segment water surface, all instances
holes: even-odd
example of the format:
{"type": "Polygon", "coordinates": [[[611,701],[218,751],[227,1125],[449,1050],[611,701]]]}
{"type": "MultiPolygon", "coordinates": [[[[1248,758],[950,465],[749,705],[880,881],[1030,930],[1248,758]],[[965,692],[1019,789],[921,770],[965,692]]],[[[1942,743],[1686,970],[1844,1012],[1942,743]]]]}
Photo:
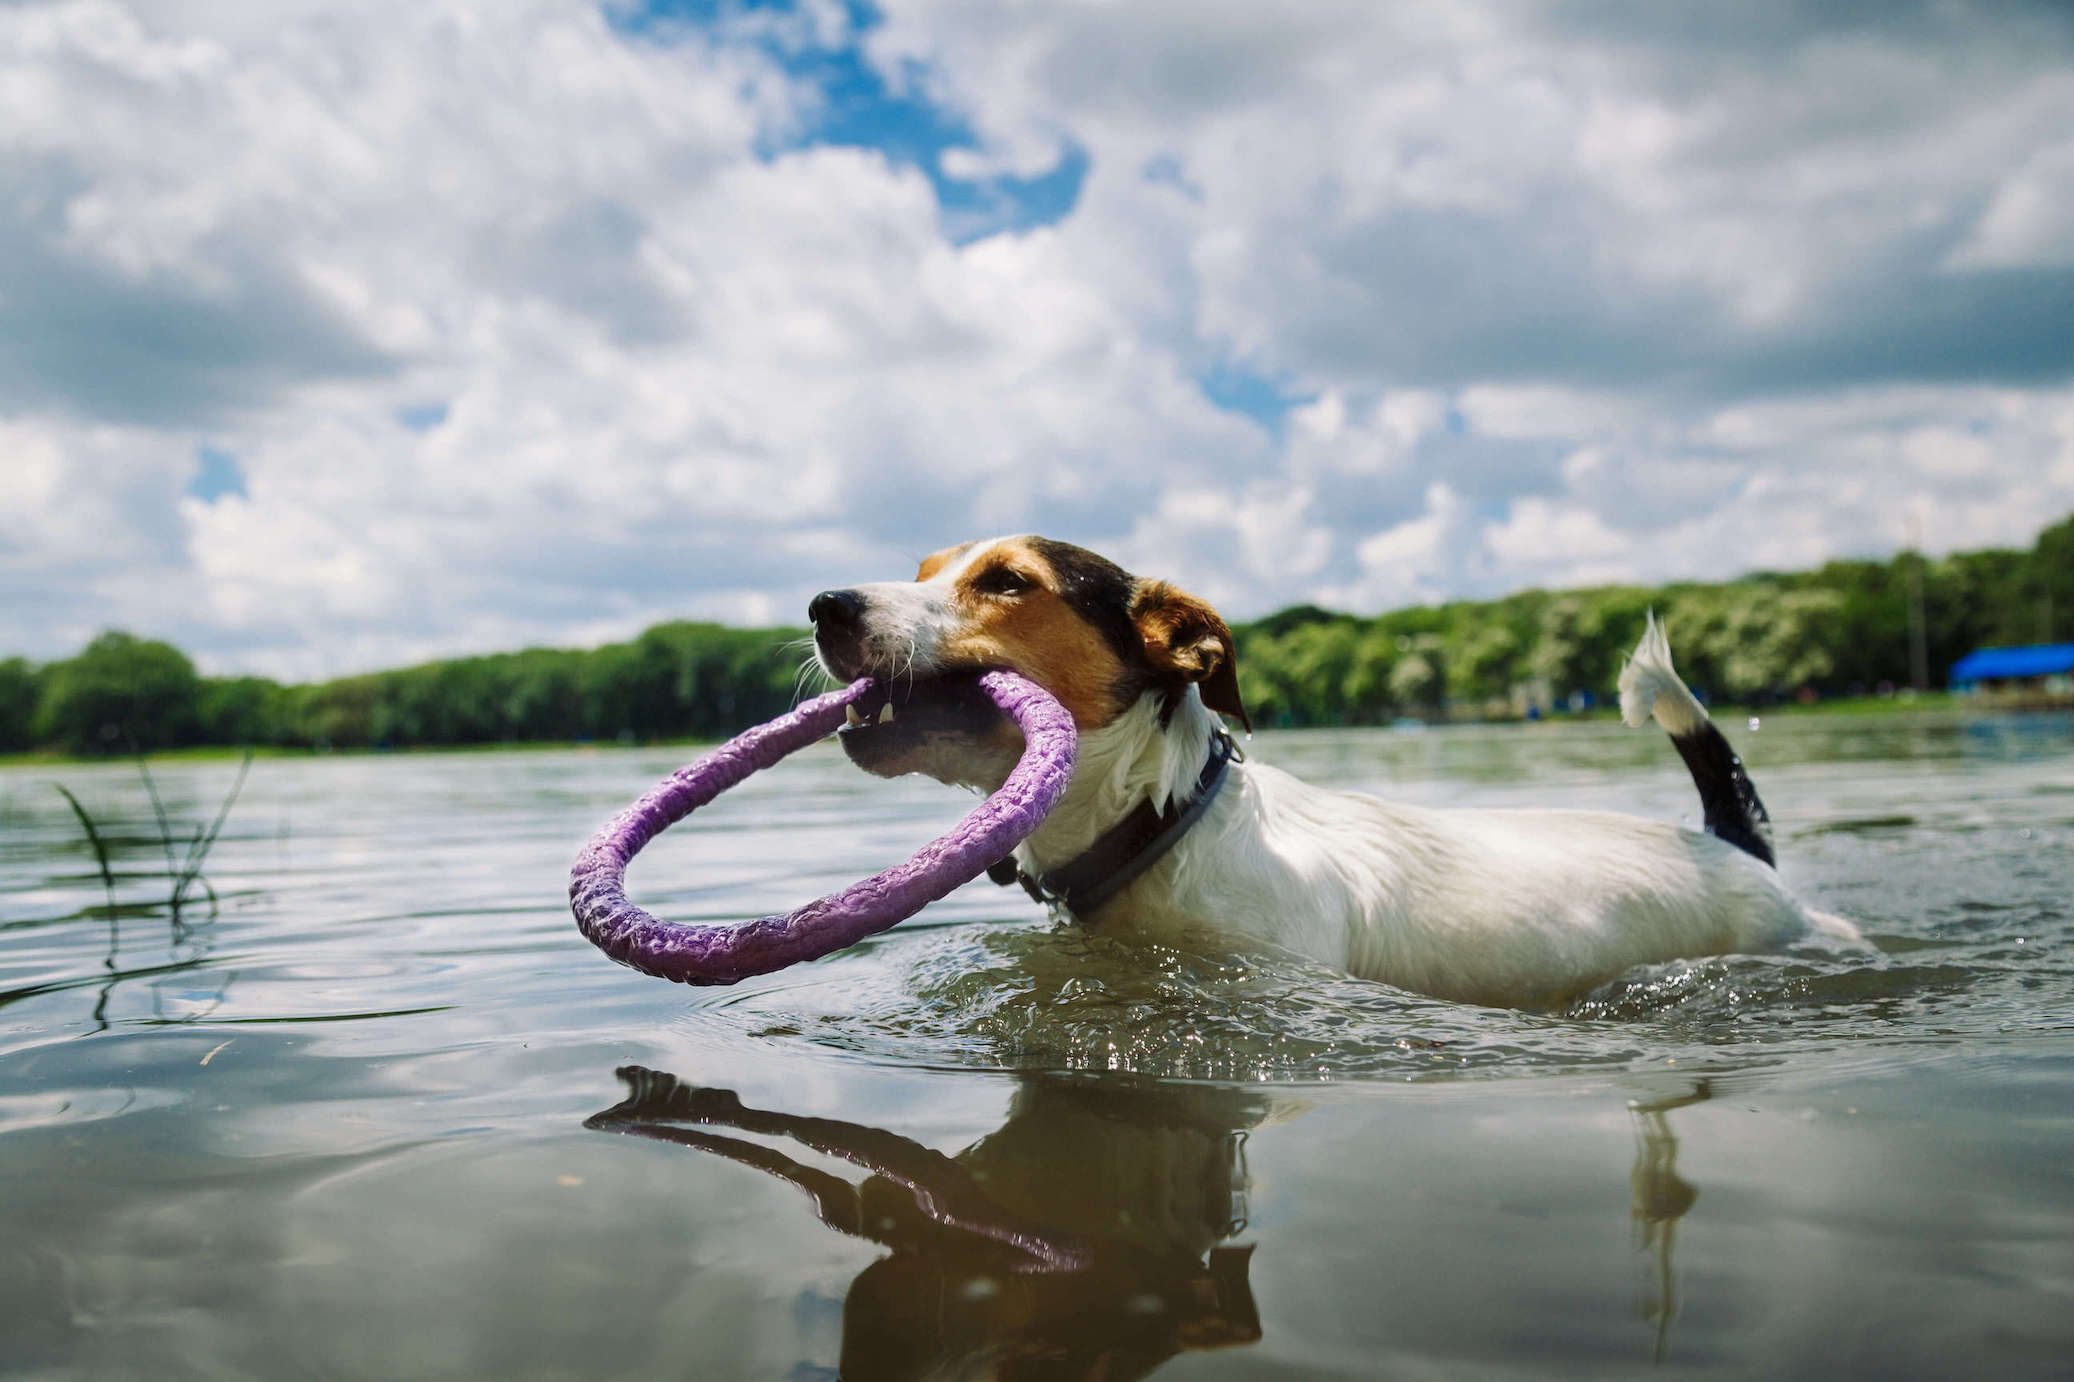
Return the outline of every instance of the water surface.
{"type": "MultiPolygon", "coordinates": [[[[565,909],[565,868],[587,833],[679,759],[653,750],[263,760],[208,863],[219,901],[168,913],[158,830],[134,770],[121,764],[0,771],[0,1373],[54,1377],[1163,1377],[2066,1376],[2074,1335],[2074,729],[2065,717],[1779,718],[1731,727],[1778,824],[1782,868],[1806,898],[1860,921],[1880,955],[1728,957],[1637,970],[1562,1013],[1524,1014],[1436,1003],[1275,956],[1179,953],[1055,928],[1017,893],[979,883],[864,947],[730,990],[686,990],[612,966],[578,937],[565,909]],[[113,911],[58,779],[109,825],[122,874],[113,911]]],[[[642,854],[632,890],[665,915],[730,918],[783,909],[887,864],[956,818],[967,800],[930,783],[867,780],[824,747],[752,781],[642,854]]],[[[1606,725],[1260,735],[1252,752],[1314,779],[1434,804],[1595,806],[1694,821],[1693,790],[1664,740],[1606,725]]],[[[175,824],[206,820],[236,769],[202,762],[157,769],[175,824]]]]}

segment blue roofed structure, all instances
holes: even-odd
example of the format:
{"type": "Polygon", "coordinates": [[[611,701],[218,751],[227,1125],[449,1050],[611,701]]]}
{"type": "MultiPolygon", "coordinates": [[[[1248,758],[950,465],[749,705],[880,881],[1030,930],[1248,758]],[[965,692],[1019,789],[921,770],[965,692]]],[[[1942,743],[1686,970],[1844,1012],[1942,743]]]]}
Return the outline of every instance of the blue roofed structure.
{"type": "Polygon", "coordinates": [[[2027,681],[2074,676],[2074,642],[2016,647],[1978,649],[1951,666],[1949,681],[1954,690],[1969,690],[1990,682],[2027,681]]]}

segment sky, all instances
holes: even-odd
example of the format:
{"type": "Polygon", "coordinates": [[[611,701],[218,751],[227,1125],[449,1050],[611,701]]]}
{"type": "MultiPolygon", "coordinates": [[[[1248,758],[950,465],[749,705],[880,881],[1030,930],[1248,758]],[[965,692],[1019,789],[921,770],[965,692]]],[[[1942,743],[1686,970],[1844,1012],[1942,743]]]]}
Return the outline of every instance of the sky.
{"type": "Polygon", "coordinates": [[[1848,556],[2021,544],[2074,506],[2074,10],[2017,3],[1331,3],[738,3],[529,0],[0,0],[0,652],[59,658],[109,626],[176,641],[207,671],[313,678],[473,651],[604,642],[670,617],[797,625],[818,588],[907,575],[927,551],[981,535],[1041,531],[1190,587],[1237,620],[1305,600],[1361,612],[1533,586],[1731,576],[1848,556]]]}

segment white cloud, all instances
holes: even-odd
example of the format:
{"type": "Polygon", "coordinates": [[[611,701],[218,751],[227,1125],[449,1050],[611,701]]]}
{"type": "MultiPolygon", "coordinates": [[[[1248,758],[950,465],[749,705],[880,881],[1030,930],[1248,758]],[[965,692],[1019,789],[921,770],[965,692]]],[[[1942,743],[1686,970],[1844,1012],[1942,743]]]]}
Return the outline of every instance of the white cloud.
{"type": "Polygon", "coordinates": [[[1236,610],[1258,610],[1265,604],[1287,603],[1288,593],[1316,579],[1332,551],[1334,534],[1315,512],[1314,495],[1304,488],[1264,480],[1236,493],[1218,489],[1167,489],[1155,510],[1138,518],[1130,532],[1115,547],[1116,558],[1135,570],[1183,574],[1191,588],[1214,604],[1236,610]]]}
{"type": "MultiPolygon", "coordinates": [[[[1793,386],[1811,347],[1835,373],[1880,369],[1880,352],[1853,353],[1856,334],[1877,318],[1899,318],[1934,331],[1938,316],[1910,296],[1998,185],[2050,183],[2033,152],[2060,147],[2074,114],[2066,29],[2046,13],[1897,10],[1884,25],[1787,6],[1709,27],[1668,24],[1648,6],[1580,11],[1557,5],[1218,7],[1150,1],[1126,7],[1066,3],[1017,14],[933,0],[897,0],[875,49],[890,61],[926,61],[979,128],[1006,140],[1063,123],[1097,158],[1082,222],[1090,239],[1115,233],[1151,196],[1138,172],[1153,156],[1168,159],[1198,192],[1182,234],[1196,279],[1196,329],[1317,385],[1466,384],[1527,377],[1636,386],[1696,372],[1793,386]],[[1798,353],[1767,349],[1779,333],[1815,338],[1798,353]]],[[[1956,340],[1920,368],[1963,370],[1956,340]]],[[[1967,350],[1999,319],[1983,302],[1967,350]]]]}
{"type": "Polygon", "coordinates": [[[1588,392],[1551,386],[1475,385],[1462,390],[1457,407],[1467,422],[1483,435],[1504,440],[1566,440],[1632,426],[1641,419],[1639,400],[1605,392],[1588,392]]]}
{"type": "Polygon", "coordinates": [[[1946,261],[1953,269],[1992,268],[2065,267],[2074,263],[2074,141],[2039,152],[1997,188],[1993,198],[1966,241],[1946,261]]]}
{"type": "Polygon", "coordinates": [[[1351,581],[1320,591],[1321,603],[1344,608],[1377,609],[1438,602],[1459,591],[1488,583],[1487,546],[1472,513],[1457,493],[1444,483],[1436,482],[1426,488],[1422,513],[1360,540],[1354,550],[1359,572],[1351,581]]]}
{"type": "Polygon", "coordinates": [[[855,36],[833,3],[632,37],[596,5],[60,1],[0,7],[0,489],[1,650],[56,656],[113,623],[176,637],[210,665],[310,676],[446,652],[618,636],[664,616],[794,620],[817,587],[892,573],[947,540],[1025,528],[1083,542],[1253,615],[1301,598],[1367,608],[1562,581],[1716,575],[1890,549],[1922,513],[1932,548],[2016,542],[2074,504],[2074,408],[2060,304],[2074,306],[2064,173],[2074,101],[2062,37],[2028,17],[1906,15],[1856,29],[1772,10],[1730,33],[1660,31],[1646,6],[1614,25],[1561,6],[892,5],[864,49],[898,92],[948,103],[978,141],[939,160],[949,177],[1033,176],[1080,148],[1090,161],[1078,206],[1056,226],[954,245],[925,167],[807,139],[830,103],[784,56],[855,36]],[[1220,367],[1253,372],[1301,401],[1277,429],[1211,405],[1195,378],[1220,367]],[[235,455],[246,495],[183,499],[203,444],[235,455]]]}
{"type": "Polygon", "coordinates": [[[1505,521],[1490,527],[1486,538],[1494,558],[1511,570],[1524,572],[1551,571],[1583,583],[1607,583],[1634,578],[1633,541],[1612,529],[1588,506],[1533,497],[1516,503],[1505,521]]]}
{"type": "MultiPolygon", "coordinates": [[[[160,35],[112,4],[82,4],[13,14],[15,61],[64,71],[40,124],[85,185],[69,206],[66,251],[129,280],[173,273],[200,295],[253,270],[327,311],[384,364],[377,378],[355,382],[316,368],[245,406],[155,427],[158,520],[189,558],[169,575],[192,605],[180,634],[215,624],[245,664],[314,671],[515,636],[543,638],[691,612],[793,620],[818,585],[897,564],[953,535],[1152,503],[1162,482],[1264,450],[1252,427],[1208,405],[1173,358],[1147,347],[1043,232],[956,248],[944,242],[927,181],[869,151],[823,148],[757,157],[760,91],[779,79],[750,56],[630,43],[584,6],[452,7],[236,31],[244,46],[160,35]],[[203,432],[243,467],[249,497],[174,503],[203,432]],[[94,122],[66,131],[62,115],[91,86],[114,98],[94,122]],[[395,411],[432,399],[447,412],[426,432],[398,425],[395,411]]],[[[25,509],[49,509],[63,483],[89,484],[95,453],[49,410],[18,415],[25,509]]],[[[12,629],[47,655],[77,631],[12,629]]],[[[154,611],[107,598],[100,620],[151,620],[154,611]]],[[[49,535],[48,547],[90,556],[83,529],[49,535]]],[[[102,591],[129,559],[104,545],[102,591]]]]}
{"type": "Polygon", "coordinates": [[[1445,395],[1425,390],[1395,390],[1376,399],[1365,408],[1354,408],[1339,390],[1328,390],[1311,402],[1292,411],[1287,463],[1297,474],[1325,471],[1383,479],[1410,464],[1421,441],[1446,426],[1449,408],[1445,395]]]}

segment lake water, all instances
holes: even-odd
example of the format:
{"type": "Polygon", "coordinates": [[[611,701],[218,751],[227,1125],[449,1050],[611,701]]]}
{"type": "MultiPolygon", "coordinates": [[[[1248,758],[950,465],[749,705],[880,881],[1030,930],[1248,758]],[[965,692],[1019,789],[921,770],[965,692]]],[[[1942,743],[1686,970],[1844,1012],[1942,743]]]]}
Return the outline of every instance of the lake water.
{"type": "MultiPolygon", "coordinates": [[[[1674,964],[1626,976],[1566,1013],[1526,1014],[1448,1006],[1274,958],[1179,954],[1056,930],[1019,893],[977,883],[867,946],[732,990],[686,990],[611,965],[578,937],[565,906],[566,866],[589,832],[683,757],[668,751],[534,752],[259,761],[208,866],[221,905],[166,912],[163,856],[135,770],[120,764],[0,770],[0,1374],[59,1378],[1160,1377],[2045,1377],[2074,1370],[2074,721],[1791,716],[1730,726],[1777,821],[1782,867],[1802,894],[1876,937],[1879,957],[1741,957],[1674,964]],[[114,919],[59,779],[110,827],[123,877],[114,919]]],[[[631,870],[634,895],[665,915],[729,918],[783,909],[891,862],[958,817],[969,800],[931,783],[868,780],[823,745],[752,781],[651,846],[631,870]]],[[[1592,805],[1693,822],[1694,792],[1663,737],[1596,725],[1262,734],[1251,751],[1311,778],[1429,803],[1592,805]]],[[[175,823],[207,819],[235,765],[185,762],[157,769],[175,823]]]]}

